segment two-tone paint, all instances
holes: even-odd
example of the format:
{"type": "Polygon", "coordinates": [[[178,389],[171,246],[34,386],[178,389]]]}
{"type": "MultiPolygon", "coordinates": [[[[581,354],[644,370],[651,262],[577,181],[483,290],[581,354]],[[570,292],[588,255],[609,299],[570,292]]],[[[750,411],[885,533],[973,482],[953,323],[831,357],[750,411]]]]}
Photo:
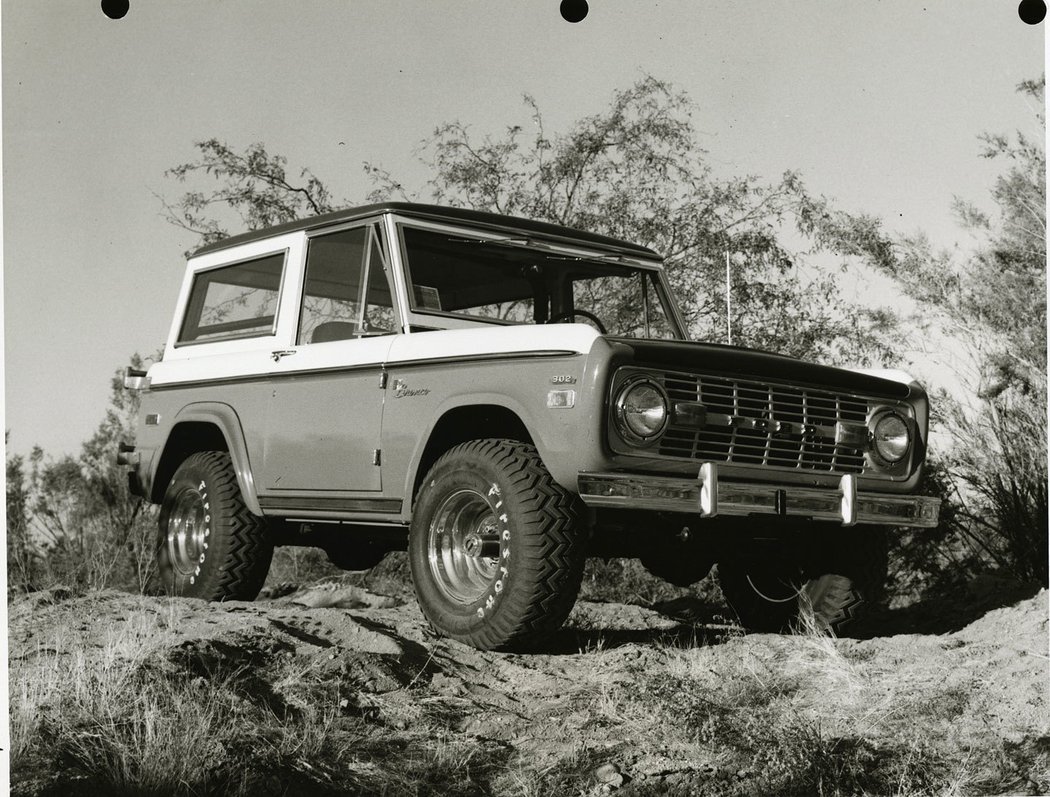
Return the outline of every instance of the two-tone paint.
{"type": "MultiPolygon", "coordinates": [[[[629,366],[738,374],[886,396],[907,406],[916,426],[915,465],[900,479],[861,476],[853,488],[901,495],[915,489],[925,445],[928,411],[925,394],[914,382],[894,374],[865,374],[809,364],[767,353],[707,344],[616,339],[583,324],[495,325],[411,308],[399,227],[409,225],[492,238],[525,232],[541,245],[574,256],[613,257],[654,273],[680,333],[685,327],[668,294],[659,256],[648,249],[598,236],[488,214],[390,202],[337,213],[223,241],[200,250],[190,260],[162,360],[149,369],[130,481],[137,492],[158,503],[177,465],[192,451],[223,447],[230,452],[244,499],[252,513],[284,518],[402,524],[409,522],[414,495],[429,466],[453,444],[477,437],[512,437],[532,442],[557,483],[574,492],[597,475],[694,474],[699,463],[672,461],[619,445],[608,421],[617,369],[629,366]],[[370,224],[378,231],[398,331],[394,334],[320,343],[296,344],[309,237],[370,224]],[[285,266],[273,327],[265,333],[235,339],[182,343],[178,340],[194,277],[210,269],[277,253],[284,254],[285,266]]],[[[808,489],[836,487],[838,476],[768,472],[756,468],[726,467],[719,476],[730,481],[777,482],[808,489]]]]}

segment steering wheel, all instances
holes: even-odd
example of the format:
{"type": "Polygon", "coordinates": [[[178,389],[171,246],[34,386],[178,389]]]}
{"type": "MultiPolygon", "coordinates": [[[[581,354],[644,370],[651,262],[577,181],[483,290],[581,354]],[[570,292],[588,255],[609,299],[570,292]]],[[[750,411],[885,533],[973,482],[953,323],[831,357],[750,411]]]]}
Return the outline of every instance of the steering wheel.
{"type": "Polygon", "coordinates": [[[608,334],[602,322],[595,314],[585,310],[577,309],[573,309],[575,310],[562,312],[555,315],[548,319],[547,323],[555,323],[564,318],[572,319],[576,316],[582,316],[594,322],[600,333],[604,334],[608,334]]]}

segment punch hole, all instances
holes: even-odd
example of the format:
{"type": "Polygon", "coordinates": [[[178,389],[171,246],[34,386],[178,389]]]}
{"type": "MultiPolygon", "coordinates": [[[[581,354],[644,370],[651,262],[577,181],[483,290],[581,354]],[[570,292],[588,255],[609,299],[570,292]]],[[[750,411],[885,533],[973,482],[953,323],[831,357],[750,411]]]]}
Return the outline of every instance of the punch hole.
{"type": "Polygon", "coordinates": [[[101,8],[103,12],[108,18],[116,20],[122,18],[128,13],[130,5],[129,0],[101,0],[101,8]]]}
{"type": "Polygon", "coordinates": [[[1023,22],[1029,25],[1036,25],[1042,22],[1046,16],[1047,12],[1047,8],[1045,0],[1021,0],[1018,7],[1018,15],[1023,22]]]}
{"type": "Polygon", "coordinates": [[[561,0],[560,7],[560,11],[562,18],[571,23],[577,23],[583,20],[587,16],[589,9],[588,4],[586,0],[561,0]]]}

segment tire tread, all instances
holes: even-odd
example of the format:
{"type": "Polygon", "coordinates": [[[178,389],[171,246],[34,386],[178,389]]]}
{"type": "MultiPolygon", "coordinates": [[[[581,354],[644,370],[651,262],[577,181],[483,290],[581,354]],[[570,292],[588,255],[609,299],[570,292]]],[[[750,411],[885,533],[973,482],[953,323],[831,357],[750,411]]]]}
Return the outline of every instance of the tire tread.
{"type": "MultiPolygon", "coordinates": [[[[201,579],[202,583],[197,590],[183,590],[183,594],[214,601],[237,600],[253,600],[261,589],[268,572],[273,552],[273,543],[265,519],[251,513],[242,497],[230,455],[224,451],[206,451],[193,454],[182,463],[173,478],[173,484],[183,472],[195,471],[207,482],[212,493],[210,500],[213,504],[213,542],[218,559],[213,573],[201,579]]],[[[165,528],[161,527],[159,545],[164,545],[165,528]]],[[[165,580],[166,586],[175,591],[176,587],[165,580]]]]}
{"type": "Polygon", "coordinates": [[[527,584],[525,590],[505,594],[503,607],[490,622],[473,632],[459,637],[463,641],[487,649],[522,649],[534,646],[563,623],[574,605],[582,580],[586,541],[582,507],[578,497],[558,485],[543,464],[535,447],[528,443],[504,439],[479,439],[460,444],[447,451],[434,465],[434,471],[451,460],[464,457],[485,459],[502,472],[504,485],[515,490],[522,505],[522,521],[539,528],[540,532],[523,536],[517,555],[515,574],[527,584]]]}

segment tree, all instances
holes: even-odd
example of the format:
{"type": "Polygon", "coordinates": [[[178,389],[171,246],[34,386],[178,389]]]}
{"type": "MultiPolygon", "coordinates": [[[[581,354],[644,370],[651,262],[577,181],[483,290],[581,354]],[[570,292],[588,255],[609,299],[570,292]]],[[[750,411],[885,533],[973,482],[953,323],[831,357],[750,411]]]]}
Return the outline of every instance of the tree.
{"type": "MultiPolygon", "coordinates": [[[[538,104],[526,95],[529,124],[509,127],[501,137],[476,140],[467,126],[458,122],[441,124],[424,143],[424,162],[433,173],[428,185],[432,201],[532,218],[630,240],[661,252],[695,339],[725,340],[726,304],[724,289],[726,256],[730,257],[732,278],[732,325],[735,342],[809,358],[867,360],[889,353],[879,342],[894,322],[888,314],[840,302],[833,274],[806,281],[799,276],[800,256],[781,243],[789,230],[799,230],[797,212],[808,196],[799,176],[791,172],[769,185],[752,176],[716,178],[699,144],[690,118],[695,110],[687,95],[648,75],[626,90],[616,92],[609,109],[576,122],[566,134],[548,134],[538,104]]],[[[381,168],[367,166],[377,185],[371,200],[405,194],[402,184],[381,168]]]]}
{"type": "Polygon", "coordinates": [[[8,569],[8,582],[10,586],[23,590],[31,589],[34,585],[38,567],[36,551],[29,538],[29,497],[26,482],[24,457],[18,455],[7,457],[6,466],[6,546],[8,569]]]}
{"type": "MultiPolygon", "coordinates": [[[[7,457],[7,477],[8,559],[15,564],[11,584],[28,589],[58,582],[87,587],[115,586],[142,589],[151,578],[154,510],[137,497],[130,494],[125,469],[115,462],[120,441],[133,441],[139,396],[122,388],[122,369],[113,376],[110,408],[92,437],[82,445],[80,455],[49,459],[39,447],[34,448],[27,462],[20,456],[7,457]]],[[[142,367],[142,359],[134,354],[131,366],[142,367]]]]}
{"type": "MultiPolygon", "coordinates": [[[[114,548],[122,553],[126,570],[137,579],[141,588],[148,581],[152,555],[152,537],[141,532],[152,527],[153,507],[130,493],[126,468],[117,464],[117,456],[121,442],[134,443],[140,400],[139,392],[124,390],[122,368],[112,376],[110,405],[103,420],[90,439],[83,444],[79,460],[85,494],[91,497],[89,510],[92,516],[103,524],[114,548]]],[[[145,365],[141,356],[135,352],[130,359],[131,368],[140,369],[145,365]]]]}
{"type": "MultiPolygon", "coordinates": [[[[833,273],[807,280],[799,275],[804,259],[781,243],[785,232],[800,230],[798,211],[809,197],[798,175],[791,172],[769,185],[753,177],[716,178],[696,140],[690,100],[666,83],[647,76],[615,95],[607,110],[576,122],[565,134],[548,134],[537,103],[526,95],[527,124],[509,127],[501,136],[478,139],[459,121],[441,125],[424,141],[422,159],[433,175],[425,188],[435,202],[526,217],[631,240],[664,253],[669,275],[696,339],[725,340],[725,263],[728,252],[732,267],[732,326],[736,343],[812,358],[860,361],[885,359],[890,350],[880,343],[895,321],[890,313],[842,303],[833,273]]],[[[301,169],[299,184],[287,179],[285,158],[268,154],[260,143],[240,154],[213,139],[197,143],[201,158],[168,170],[180,183],[202,180],[209,188],[190,191],[165,206],[169,221],[195,233],[202,244],[220,238],[227,230],[213,215],[222,208],[234,210],[248,230],[349,204],[332,202],[329,190],[307,169],[301,169]]],[[[375,165],[365,165],[376,186],[368,200],[413,197],[391,173],[375,165]]]]}
{"type": "Polygon", "coordinates": [[[1017,90],[1032,101],[1039,135],[982,134],[983,156],[1007,164],[990,193],[998,213],[991,217],[967,201],[957,199],[953,206],[961,226],[979,240],[972,249],[959,252],[934,251],[924,235],[895,238],[884,232],[877,218],[849,217],[815,201],[806,210],[806,222],[816,238],[843,251],[850,251],[895,280],[902,290],[919,304],[929,321],[966,349],[974,365],[969,394],[939,394],[940,426],[954,441],[941,466],[943,481],[955,505],[948,521],[956,536],[969,545],[977,562],[990,562],[1023,578],[1048,583],[1046,423],[1047,389],[1046,218],[1044,78],[1022,83],[1017,90]]]}
{"type": "MultiPolygon", "coordinates": [[[[1046,424],[1047,416],[1046,200],[1043,99],[1046,77],[1020,84],[1019,90],[1035,102],[1040,135],[1035,139],[1018,132],[1013,141],[1002,135],[984,135],[984,157],[1005,160],[1009,165],[991,190],[999,218],[991,219],[964,202],[955,203],[961,222],[984,238],[969,258],[952,269],[958,276],[943,306],[945,313],[964,329],[978,355],[977,407],[955,405],[951,410],[958,441],[951,465],[962,494],[967,500],[964,516],[990,559],[1024,577],[1049,585],[1046,424]]],[[[921,256],[922,249],[910,251],[910,257],[921,256]]]]}
{"type": "Polygon", "coordinates": [[[211,191],[190,191],[183,194],[174,206],[162,200],[168,221],[196,235],[201,246],[230,236],[225,221],[215,216],[233,210],[245,229],[254,230],[312,215],[322,214],[334,209],[328,190],[307,168],[300,171],[301,185],[292,184],[286,172],[286,158],[267,154],[262,144],[252,144],[241,154],[215,139],[195,143],[201,155],[198,160],[173,167],[165,174],[182,184],[190,175],[203,174],[214,178],[219,184],[211,191]]]}

